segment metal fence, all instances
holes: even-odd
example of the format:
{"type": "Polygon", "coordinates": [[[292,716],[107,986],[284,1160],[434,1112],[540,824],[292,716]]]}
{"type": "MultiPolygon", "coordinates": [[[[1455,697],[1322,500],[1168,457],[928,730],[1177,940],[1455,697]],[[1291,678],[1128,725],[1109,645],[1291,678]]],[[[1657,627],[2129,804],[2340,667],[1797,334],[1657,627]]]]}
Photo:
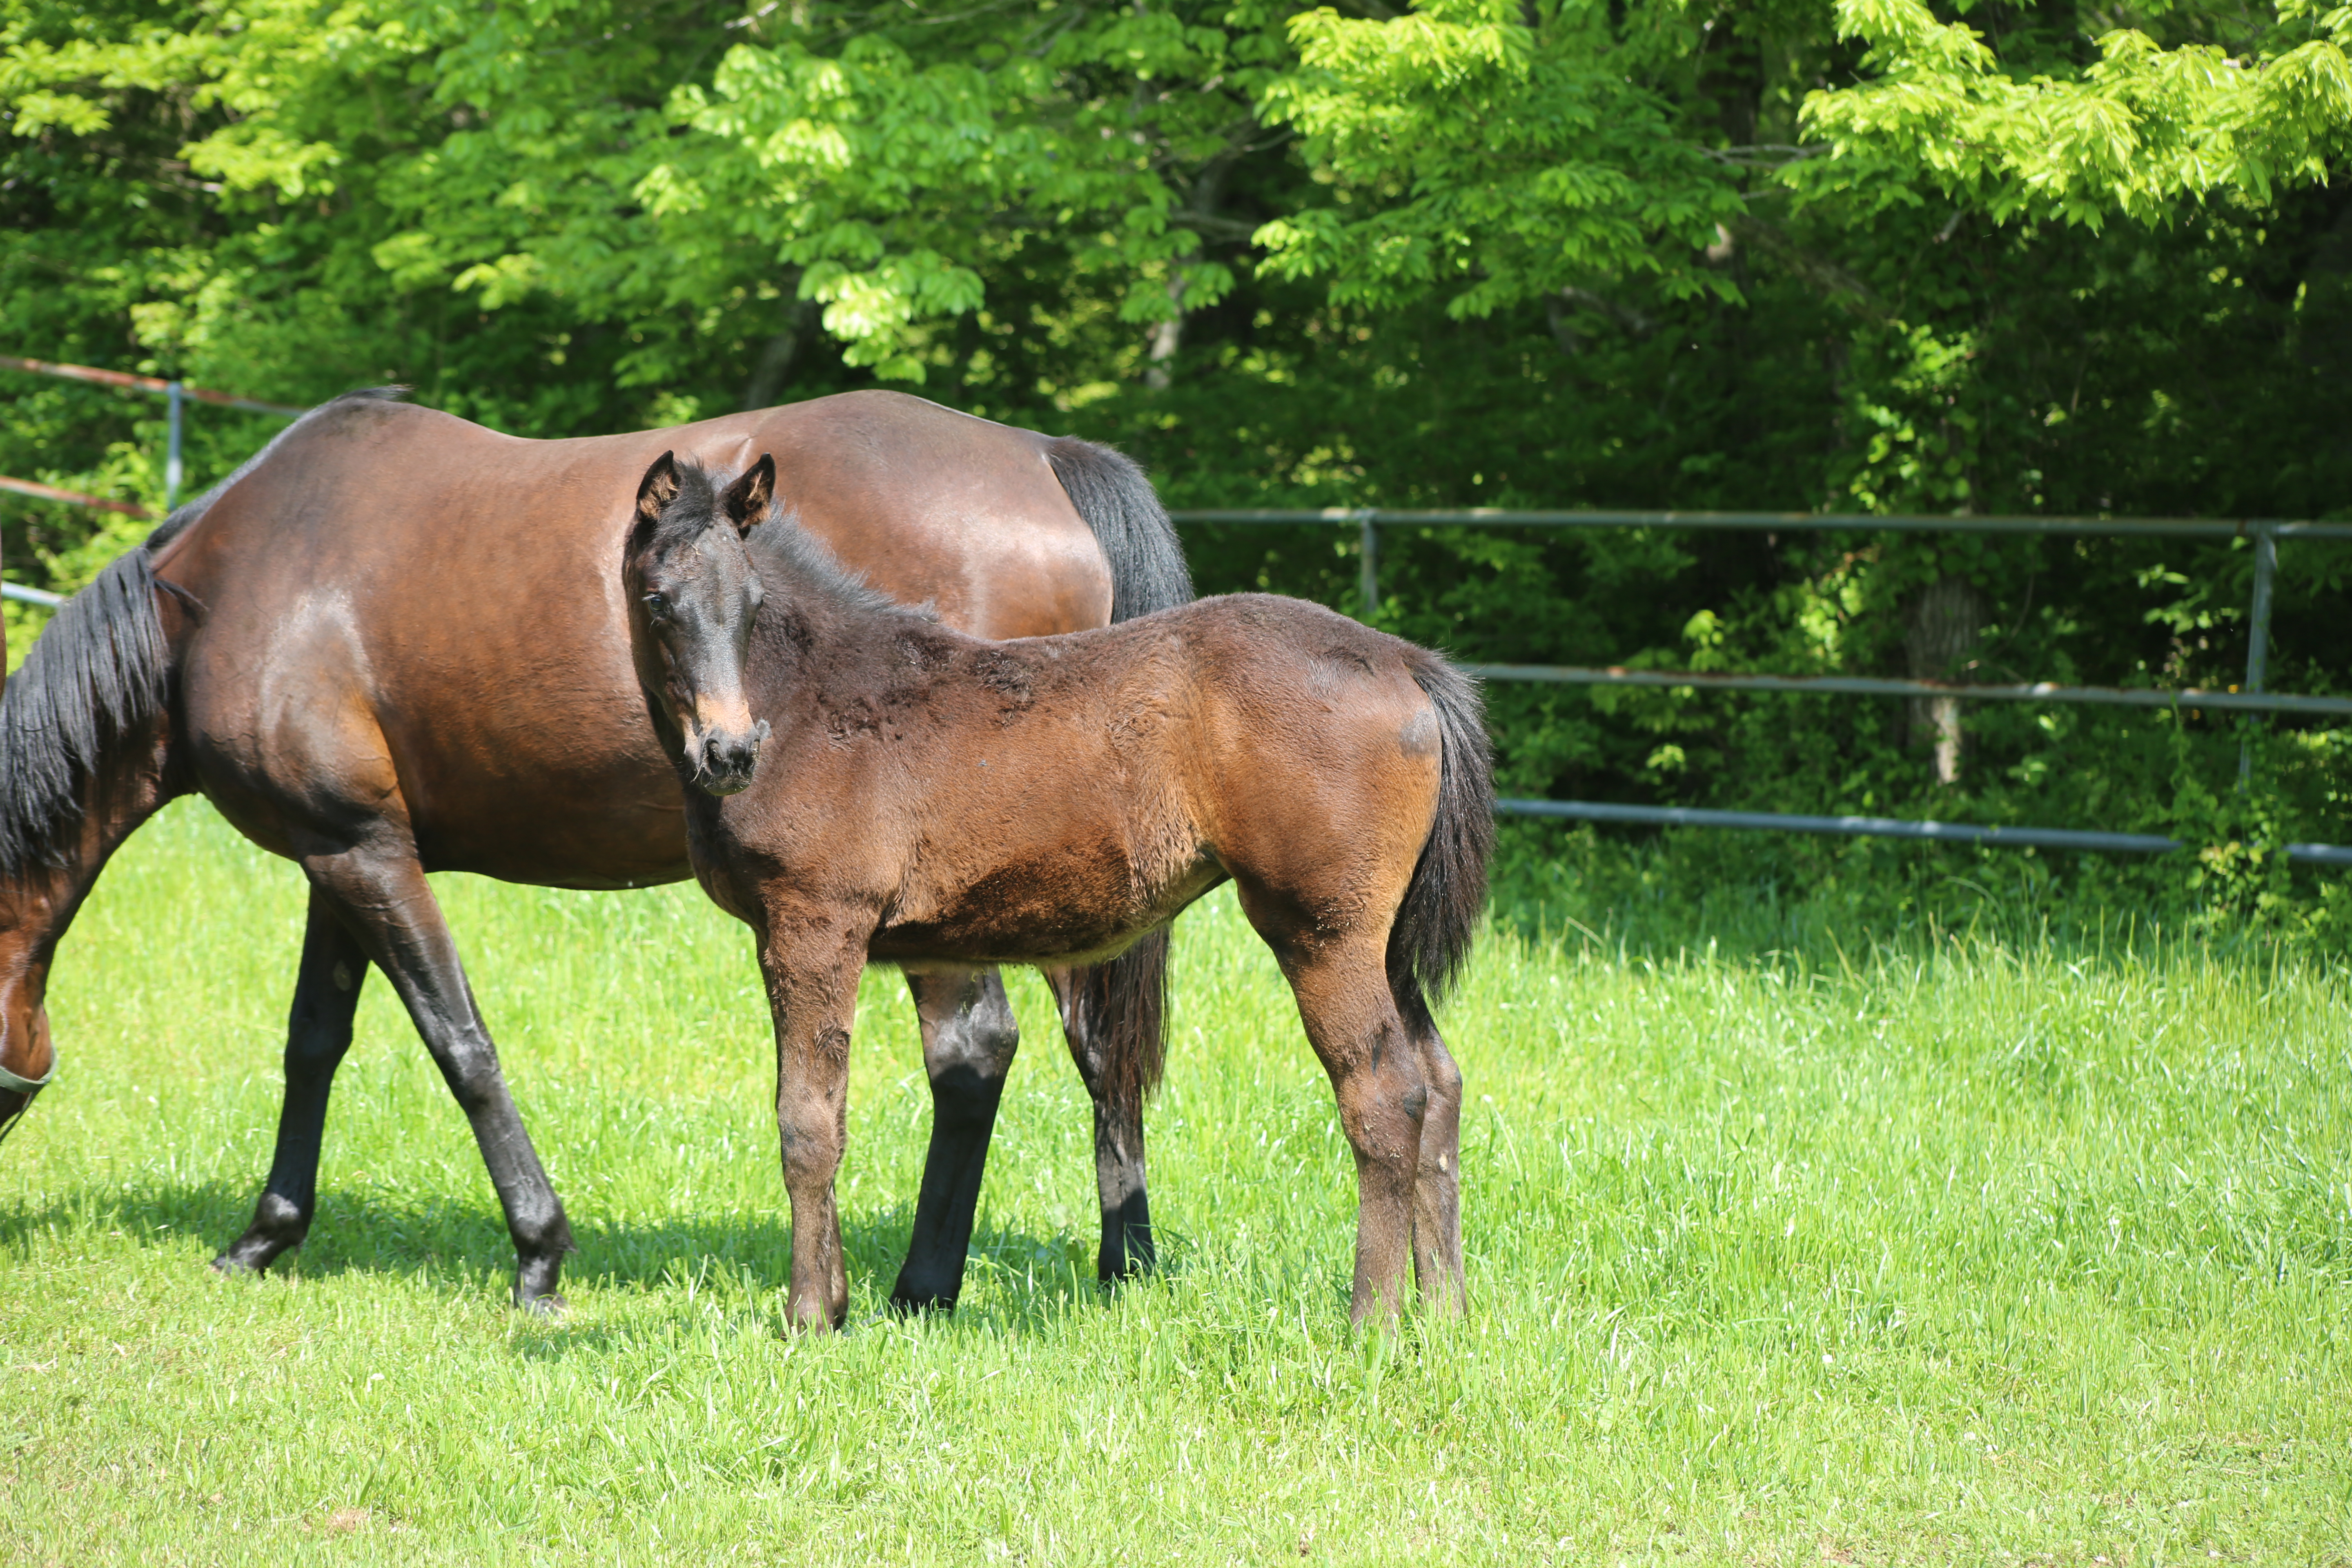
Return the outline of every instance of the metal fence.
{"type": "MultiPolygon", "coordinates": [[[[271,403],[210,389],[192,388],[181,381],[0,354],[0,368],[115,387],[165,398],[168,406],[164,508],[167,514],[174,505],[184,476],[183,438],[184,406],[189,400],[198,401],[229,408],[295,417],[308,411],[304,408],[271,403]]],[[[83,503],[143,516],[144,512],[122,503],[80,498],[83,503]]],[[[31,487],[29,481],[5,480],[0,485],[21,493],[38,493],[48,487],[31,487]]],[[[48,499],[71,499],[72,492],[50,491],[48,499]]]]}
{"type": "MultiPolygon", "coordinates": [[[[2242,690],[2159,689],[2063,686],[2040,682],[1979,686],[1958,682],[1633,669],[1622,667],[1493,665],[1466,667],[1488,680],[1860,696],[2102,704],[2190,710],[2352,715],[2352,699],[2269,693],[2264,690],[2278,546],[2282,540],[2352,540],[2352,524],[2276,519],[2222,520],[1619,510],[1334,509],[1317,510],[1198,509],[1172,512],[1177,522],[1356,528],[1359,531],[1360,603],[1379,603],[1380,530],[1384,526],[1486,526],[1538,529],[1658,528],[1757,531],[1927,532],[2252,540],[2254,553],[2247,676],[2242,690]]],[[[2046,828],[2001,827],[1893,818],[1737,812],[1598,802],[1504,799],[1496,808],[1507,815],[1633,825],[1720,827],[2128,853],[2167,852],[2185,847],[2179,841],[2157,836],[2046,828]]],[[[2293,862],[2352,867],[2352,847],[2300,842],[2284,847],[2293,862]]]]}
{"type": "MultiPolygon", "coordinates": [[[[167,441],[164,495],[164,512],[172,510],[184,479],[183,445],[185,405],[191,400],[239,410],[294,417],[307,412],[305,408],[251,399],[216,390],[191,387],[179,381],[16,356],[0,355],[0,368],[128,390],[164,398],[167,404],[167,441]]],[[[29,480],[0,476],[0,490],[145,520],[153,517],[147,510],[132,503],[89,495],[29,480]]],[[[25,584],[0,582],[0,597],[52,608],[62,601],[60,595],[25,584]]]]}

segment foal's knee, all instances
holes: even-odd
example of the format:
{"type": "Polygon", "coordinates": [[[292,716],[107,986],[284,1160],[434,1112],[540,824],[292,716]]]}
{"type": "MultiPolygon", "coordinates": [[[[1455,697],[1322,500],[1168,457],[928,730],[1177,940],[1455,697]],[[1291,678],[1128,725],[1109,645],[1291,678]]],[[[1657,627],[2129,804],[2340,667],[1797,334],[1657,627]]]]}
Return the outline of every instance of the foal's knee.
{"type": "Polygon", "coordinates": [[[1433,1103],[1441,1109],[1460,1105],[1465,1082],[1458,1066],[1443,1046],[1433,1041],[1431,1050],[1425,1054],[1433,1058],[1423,1065],[1433,1103]]]}
{"type": "Polygon", "coordinates": [[[778,1114],[782,1163],[788,1183],[822,1184],[831,1181],[842,1159],[846,1142],[842,1112],[831,1105],[809,1100],[780,1104],[778,1114]]]}

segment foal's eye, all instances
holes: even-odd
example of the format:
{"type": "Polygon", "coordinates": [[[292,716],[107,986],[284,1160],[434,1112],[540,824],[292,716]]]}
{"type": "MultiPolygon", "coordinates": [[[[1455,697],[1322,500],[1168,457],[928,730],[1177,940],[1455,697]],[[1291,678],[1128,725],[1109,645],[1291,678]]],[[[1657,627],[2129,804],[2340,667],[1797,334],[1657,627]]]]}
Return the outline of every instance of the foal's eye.
{"type": "Polygon", "coordinates": [[[669,608],[669,602],[665,595],[657,592],[648,594],[644,596],[643,602],[651,615],[656,618],[666,616],[669,608]]]}

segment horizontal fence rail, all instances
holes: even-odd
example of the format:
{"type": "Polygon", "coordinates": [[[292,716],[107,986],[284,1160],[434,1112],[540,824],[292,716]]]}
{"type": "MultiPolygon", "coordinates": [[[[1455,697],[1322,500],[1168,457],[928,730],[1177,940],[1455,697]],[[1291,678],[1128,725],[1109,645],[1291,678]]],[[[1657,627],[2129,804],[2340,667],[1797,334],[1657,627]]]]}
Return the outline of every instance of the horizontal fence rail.
{"type": "MultiPolygon", "coordinates": [[[[95,367],[0,354],[0,369],[79,381],[163,397],[167,403],[167,443],[163,506],[167,515],[174,507],[183,479],[184,410],[189,399],[234,409],[296,418],[308,412],[307,408],[253,399],[221,391],[190,387],[182,382],[95,367]]],[[[121,505],[83,498],[81,503],[119,510],[127,510],[121,505]]],[[[52,491],[48,499],[68,499],[71,492],[52,491]]],[[[24,492],[27,481],[17,481],[8,487],[24,492]]]]}
{"type": "Polygon", "coordinates": [[[0,476],[0,489],[22,494],[35,498],[145,519],[152,515],[143,508],[132,503],[106,499],[49,486],[39,482],[0,476]]]}
{"type": "Polygon", "coordinates": [[[1758,531],[1852,531],[2034,533],[2077,537],[2125,537],[2142,536],[2232,538],[2268,532],[2278,539],[2352,539],[2352,523],[2292,520],[2133,519],[1981,515],[1860,514],[1660,510],[1529,510],[1483,509],[1187,509],[1169,514],[1178,523],[1326,526],[1337,524],[1705,529],[1758,531]]]}
{"type": "Polygon", "coordinates": [[[1961,700],[2103,704],[2169,709],[2176,708],[2352,715],[2352,698],[2302,696],[2198,689],[2169,689],[2059,686],[2050,683],[1979,685],[1953,682],[1852,677],[1790,677],[1557,666],[1471,665],[1463,668],[1483,679],[1493,680],[1726,690],[1905,697],[1948,697],[1961,700]]]}
{"type": "Polygon", "coordinates": [[[0,368],[74,380],[144,393],[171,399],[188,398],[224,407],[293,417],[308,412],[307,408],[247,398],[226,392],[187,386],[178,382],[129,373],[0,354],[0,368]]]}
{"type": "MultiPolygon", "coordinates": [[[[1646,826],[1697,826],[1906,838],[1972,844],[2137,853],[2167,853],[2188,847],[2182,842],[2158,836],[2027,827],[1986,826],[1923,820],[1851,816],[1825,816],[1549,800],[1498,799],[1497,814],[1646,826]]],[[[2283,847],[2292,862],[2352,867],[2352,847],[2291,843],[2283,847]]]]}

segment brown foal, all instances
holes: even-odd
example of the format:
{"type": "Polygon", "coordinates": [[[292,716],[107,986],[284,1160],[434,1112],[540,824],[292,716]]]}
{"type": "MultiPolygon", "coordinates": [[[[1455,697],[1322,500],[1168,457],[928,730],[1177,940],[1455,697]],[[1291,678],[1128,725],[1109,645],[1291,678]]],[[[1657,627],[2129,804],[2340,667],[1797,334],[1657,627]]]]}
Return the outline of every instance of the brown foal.
{"type": "Polygon", "coordinates": [[[644,474],[623,562],[632,655],[664,746],[687,783],[688,849],[703,888],[754,931],[776,1030],[781,1156],[793,1218],[789,1321],[819,1330],[843,1322],[848,1298],[833,1184],[844,1147],[849,1031],[859,973],[871,961],[949,972],[997,963],[1091,963],[1120,952],[1227,878],[1293,988],[1309,1041],[1331,1079],[1360,1178],[1352,1319],[1398,1310],[1409,1255],[1425,1300],[1450,1310],[1463,1300],[1457,1151],[1462,1080],[1429,1011],[1467,953],[1483,902],[1492,836],[1490,762],[1475,687],[1436,655],[1304,602],[1255,595],[1207,600],[1093,631],[990,644],[956,632],[850,578],[795,521],[772,516],[774,465],[765,457],[720,493],[704,468],[663,454],[644,474]]]}

